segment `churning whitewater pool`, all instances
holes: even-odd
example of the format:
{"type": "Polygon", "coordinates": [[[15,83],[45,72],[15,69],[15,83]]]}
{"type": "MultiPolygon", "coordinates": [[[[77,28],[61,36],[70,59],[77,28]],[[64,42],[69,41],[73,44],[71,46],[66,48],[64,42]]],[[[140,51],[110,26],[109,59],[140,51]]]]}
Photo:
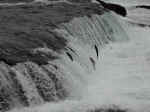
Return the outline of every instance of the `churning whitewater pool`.
{"type": "MultiPolygon", "coordinates": [[[[107,44],[104,48],[100,49],[99,57],[95,66],[95,71],[94,71],[88,75],[83,73],[82,75],[89,76],[83,79],[87,81],[86,83],[77,85],[77,88],[81,88],[74,91],[75,92],[74,97],[64,101],[57,103],[48,103],[37,107],[18,110],[17,109],[10,112],[88,112],[88,110],[99,108],[116,108],[124,109],[130,112],[150,112],[150,28],[146,27],[145,28],[141,28],[137,26],[133,26],[125,21],[125,19],[119,19],[122,26],[127,33],[129,37],[129,41],[123,42],[113,43],[107,44]]],[[[76,69],[81,71],[80,68],[76,68],[76,69]]]]}

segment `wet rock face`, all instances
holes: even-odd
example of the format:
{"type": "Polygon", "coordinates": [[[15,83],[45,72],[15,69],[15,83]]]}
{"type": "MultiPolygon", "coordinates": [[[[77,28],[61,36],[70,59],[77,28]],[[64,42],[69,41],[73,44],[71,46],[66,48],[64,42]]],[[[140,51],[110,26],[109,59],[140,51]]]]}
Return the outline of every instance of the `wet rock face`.
{"type": "Polygon", "coordinates": [[[106,3],[100,0],[96,0],[102,5],[104,5],[102,6],[110,10],[111,10],[120,15],[125,17],[127,15],[127,11],[126,11],[125,7],[122,6],[117,4],[106,3]]]}

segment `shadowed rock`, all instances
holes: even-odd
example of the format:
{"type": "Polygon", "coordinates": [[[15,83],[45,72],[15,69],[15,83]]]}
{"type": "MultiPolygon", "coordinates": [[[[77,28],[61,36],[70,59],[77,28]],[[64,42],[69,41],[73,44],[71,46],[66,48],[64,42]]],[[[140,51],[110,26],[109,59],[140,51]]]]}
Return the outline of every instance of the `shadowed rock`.
{"type": "Polygon", "coordinates": [[[139,5],[135,7],[138,8],[150,9],[150,6],[146,5],[139,5]]]}
{"type": "Polygon", "coordinates": [[[127,15],[127,11],[126,10],[123,6],[115,4],[110,3],[106,3],[100,0],[95,0],[98,1],[100,4],[101,2],[101,6],[102,5],[106,8],[113,11],[118,14],[122,16],[126,16],[127,15]]]}

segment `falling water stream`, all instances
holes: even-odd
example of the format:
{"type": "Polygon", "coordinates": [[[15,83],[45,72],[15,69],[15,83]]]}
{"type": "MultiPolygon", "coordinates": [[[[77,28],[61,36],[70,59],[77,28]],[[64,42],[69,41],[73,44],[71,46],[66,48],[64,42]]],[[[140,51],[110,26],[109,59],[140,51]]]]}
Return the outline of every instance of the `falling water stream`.
{"type": "Polygon", "coordinates": [[[150,78],[149,74],[150,56],[150,40],[148,36],[150,32],[149,28],[137,28],[125,22],[125,20],[110,12],[106,12],[101,15],[94,14],[90,17],[86,16],[74,18],[69,22],[60,24],[59,27],[54,29],[54,32],[63,37],[68,41],[67,45],[63,51],[59,54],[46,47],[35,49],[33,50],[47,53],[52,52],[60,58],[49,62],[49,64],[40,66],[32,62],[20,63],[12,67],[2,62],[0,64],[0,81],[1,85],[0,98],[0,106],[1,110],[14,109],[9,112],[86,112],[89,110],[96,108],[107,108],[117,106],[123,109],[128,109],[131,111],[148,112],[150,103],[149,98],[150,100],[149,92],[150,94],[149,82],[150,78]]]}
{"type": "MultiPolygon", "coordinates": [[[[86,40],[80,35],[85,35],[84,31],[91,28],[87,26],[82,27],[82,18],[80,18],[80,26],[76,19],[71,22],[68,26],[63,24],[60,28],[65,28],[68,30],[56,30],[64,35],[68,35],[67,38],[70,36],[68,32],[73,35],[79,35],[75,34],[81,31],[79,36],[75,36],[83,41],[78,42],[78,39],[73,41],[73,37],[68,39],[73,43],[67,44],[74,50],[69,52],[72,56],[74,61],[71,60],[67,55],[62,57],[61,61],[57,62],[64,73],[67,73],[63,76],[67,78],[65,87],[69,90],[70,96],[64,101],[56,103],[48,103],[34,108],[30,108],[22,110],[24,112],[85,112],[97,108],[117,108],[126,109],[130,112],[149,112],[150,99],[149,92],[150,92],[149,83],[150,78],[149,74],[149,70],[150,60],[149,62],[150,55],[150,51],[149,46],[150,40],[148,37],[150,33],[149,28],[142,28],[128,24],[129,23],[124,22],[124,19],[121,19],[116,16],[120,21],[120,25],[124,27],[124,31],[128,33],[128,39],[127,35],[122,33],[115,36],[116,41],[107,43],[100,38],[100,41],[94,41],[98,38],[86,40]],[[94,48],[95,43],[98,47],[99,53],[98,58],[94,48]],[[90,56],[95,60],[95,68],[93,68],[93,65],[89,59],[90,56]],[[70,28],[75,28],[80,31],[76,32],[70,28]],[[100,44],[94,42],[101,42],[100,44]],[[75,25],[72,25],[75,21],[75,25]],[[80,27],[76,28],[76,25],[80,27]],[[72,30],[74,34],[70,31],[72,30]],[[118,37],[123,37],[121,39],[118,37]],[[117,38],[119,38],[118,42],[117,38]]],[[[95,23],[102,22],[103,18],[111,15],[106,15],[101,17],[97,16],[98,15],[93,16],[95,23]]],[[[115,31],[119,33],[123,31],[120,27],[119,22],[117,22],[118,27],[113,27],[113,31],[115,31]]],[[[98,37],[100,32],[95,31],[97,30],[88,30],[92,36],[92,34],[98,37]]],[[[115,23],[112,18],[111,20],[104,18],[108,21],[113,24],[115,23]]],[[[92,24],[92,29],[96,28],[96,24],[92,24]]],[[[92,22],[87,19],[86,23],[92,22]]],[[[13,112],[18,112],[18,110],[14,110],[13,112]]],[[[89,34],[86,34],[86,37],[91,38],[87,36],[89,34]]],[[[83,19],[86,20],[86,17],[83,19]]],[[[111,31],[106,28],[108,30],[106,31],[111,31]]]]}

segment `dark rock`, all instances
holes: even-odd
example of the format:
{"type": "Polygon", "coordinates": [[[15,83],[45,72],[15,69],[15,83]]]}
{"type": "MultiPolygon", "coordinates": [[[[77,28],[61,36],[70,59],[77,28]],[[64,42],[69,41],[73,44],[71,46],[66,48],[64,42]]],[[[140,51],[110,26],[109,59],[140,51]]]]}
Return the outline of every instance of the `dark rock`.
{"type": "Polygon", "coordinates": [[[150,9],[150,6],[146,5],[139,5],[135,7],[137,8],[141,8],[150,9]]]}
{"type": "Polygon", "coordinates": [[[125,7],[122,6],[117,4],[107,3],[104,2],[100,0],[96,0],[100,3],[101,3],[101,5],[105,6],[103,7],[113,11],[118,14],[125,17],[127,15],[127,11],[126,11],[125,7]]]}

